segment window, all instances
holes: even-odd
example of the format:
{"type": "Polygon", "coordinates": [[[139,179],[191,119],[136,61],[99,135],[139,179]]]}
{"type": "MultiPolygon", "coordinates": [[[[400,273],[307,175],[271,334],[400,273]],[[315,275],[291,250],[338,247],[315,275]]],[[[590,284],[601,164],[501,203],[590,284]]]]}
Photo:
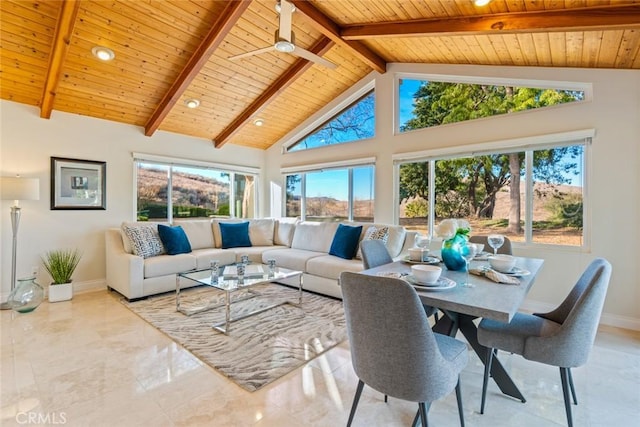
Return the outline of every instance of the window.
{"type": "Polygon", "coordinates": [[[297,142],[286,148],[287,152],[291,152],[356,141],[364,139],[371,138],[375,135],[375,92],[372,90],[351,104],[331,119],[315,129],[305,137],[297,142]]]}
{"type": "Polygon", "coordinates": [[[364,165],[351,167],[316,170],[286,175],[285,179],[287,191],[286,200],[286,216],[291,217],[300,216],[303,220],[314,221],[325,221],[352,220],[372,223],[374,202],[373,198],[374,184],[374,165],[364,165]]]}
{"type": "Polygon", "coordinates": [[[136,209],[138,221],[171,221],[176,218],[205,218],[213,216],[229,216],[247,218],[254,218],[256,209],[255,197],[255,175],[198,165],[181,165],[140,159],[135,161],[136,177],[136,209]]]}
{"type": "Polygon", "coordinates": [[[470,222],[473,234],[502,233],[515,242],[539,243],[572,246],[582,246],[584,242],[583,218],[585,142],[574,142],[568,145],[560,144],[527,150],[509,149],[473,155],[420,159],[398,163],[398,217],[402,225],[428,234],[433,225],[446,218],[464,218],[470,222]]]}
{"type": "Polygon", "coordinates": [[[402,132],[487,117],[550,106],[560,104],[581,101],[585,98],[585,90],[528,87],[512,85],[497,85],[482,83],[447,82],[413,79],[400,79],[398,87],[399,131],[402,132]]]}

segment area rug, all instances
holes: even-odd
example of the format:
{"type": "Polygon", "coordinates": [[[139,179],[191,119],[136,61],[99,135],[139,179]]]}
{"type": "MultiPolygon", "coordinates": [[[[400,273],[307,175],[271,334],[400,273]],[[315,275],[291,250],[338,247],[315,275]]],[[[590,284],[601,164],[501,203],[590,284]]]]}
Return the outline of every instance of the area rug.
{"type": "MultiPolygon", "coordinates": [[[[285,304],[232,323],[228,336],[212,329],[211,325],[225,320],[224,306],[189,316],[176,311],[175,294],[169,293],[134,302],[122,301],[125,306],[188,350],[202,361],[223,374],[246,390],[254,392],[323,353],[346,339],[346,331],[342,301],[310,293],[304,292],[301,307],[285,304]]],[[[231,307],[232,318],[281,301],[297,301],[298,290],[277,284],[254,286],[250,290],[261,295],[234,303],[231,307]]],[[[220,292],[208,287],[199,287],[181,291],[181,306],[185,307],[220,301],[220,292]]]]}

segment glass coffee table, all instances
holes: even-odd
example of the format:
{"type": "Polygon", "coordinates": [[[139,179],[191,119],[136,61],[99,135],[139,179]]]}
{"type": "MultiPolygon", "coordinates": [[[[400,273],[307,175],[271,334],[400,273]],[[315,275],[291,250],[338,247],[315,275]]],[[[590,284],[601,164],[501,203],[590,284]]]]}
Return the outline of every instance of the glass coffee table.
{"type": "Polygon", "coordinates": [[[234,265],[225,266],[222,275],[214,277],[211,269],[189,271],[177,274],[176,279],[176,311],[188,316],[216,308],[225,307],[225,321],[213,324],[213,328],[225,334],[229,333],[231,323],[282,305],[287,304],[298,306],[302,304],[303,279],[303,272],[277,267],[270,273],[268,265],[256,264],[248,264],[245,269],[244,278],[239,278],[234,265]],[[231,319],[231,304],[260,296],[260,294],[251,290],[254,286],[277,282],[298,277],[298,302],[284,301],[251,312],[231,319]],[[223,303],[218,302],[192,307],[181,307],[181,285],[183,281],[195,282],[199,285],[206,285],[223,292],[223,303]],[[233,295],[245,290],[247,295],[232,300],[233,295]]]}

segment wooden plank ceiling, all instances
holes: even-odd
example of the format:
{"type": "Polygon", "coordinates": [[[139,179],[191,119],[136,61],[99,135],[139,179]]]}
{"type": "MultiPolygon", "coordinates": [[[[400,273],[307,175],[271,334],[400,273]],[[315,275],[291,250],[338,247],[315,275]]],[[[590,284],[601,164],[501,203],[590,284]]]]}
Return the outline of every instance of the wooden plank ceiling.
{"type": "Polygon", "coordinates": [[[474,7],[472,0],[290,0],[297,7],[292,18],[296,45],[310,50],[339,65],[334,70],[288,54],[274,51],[231,61],[228,57],[272,45],[279,18],[275,8],[276,0],[231,1],[209,0],[78,0],[50,1],[0,0],[0,98],[39,107],[42,119],[54,120],[56,110],[139,126],[147,136],[159,130],[209,139],[216,148],[228,143],[266,149],[372,70],[384,73],[388,62],[599,68],[640,69],[640,0],[517,0],[493,0],[485,7],[474,7]],[[91,53],[93,46],[106,46],[116,53],[111,62],[99,62],[91,53]],[[199,99],[199,108],[186,108],[186,99],[199,99]],[[258,117],[265,122],[260,128],[253,123],[258,117]]]}

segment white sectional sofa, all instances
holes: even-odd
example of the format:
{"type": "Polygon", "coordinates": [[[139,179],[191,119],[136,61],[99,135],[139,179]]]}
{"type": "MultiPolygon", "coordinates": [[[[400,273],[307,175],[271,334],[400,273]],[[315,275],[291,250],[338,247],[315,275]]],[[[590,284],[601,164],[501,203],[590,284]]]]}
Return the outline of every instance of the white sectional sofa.
{"type": "MultiPolygon", "coordinates": [[[[249,255],[251,261],[265,263],[269,259],[276,259],[276,266],[303,271],[304,289],[335,297],[342,298],[338,281],[341,271],[360,271],[363,267],[359,254],[351,260],[328,254],[340,222],[301,222],[291,218],[242,219],[177,220],[173,225],[181,225],[191,246],[191,252],[172,255],[163,253],[138,255],[140,240],[145,244],[158,238],[157,233],[158,223],[123,223],[122,228],[109,228],[105,233],[106,255],[106,285],[131,300],[175,290],[177,273],[198,269],[209,268],[211,260],[217,260],[223,265],[238,262],[243,254],[249,255]],[[247,221],[251,246],[224,248],[219,223],[236,223],[247,221]],[[141,230],[145,233],[132,233],[132,229],[137,232],[141,230]]],[[[367,223],[345,222],[349,226],[362,226],[360,241],[364,238],[368,231],[386,230],[386,244],[391,256],[396,260],[405,255],[413,243],[414,232],[408,232],[401,226],[367,223]]],[[[159,248],[155,248],[162,252],[164,248],[159,248]]]]}

